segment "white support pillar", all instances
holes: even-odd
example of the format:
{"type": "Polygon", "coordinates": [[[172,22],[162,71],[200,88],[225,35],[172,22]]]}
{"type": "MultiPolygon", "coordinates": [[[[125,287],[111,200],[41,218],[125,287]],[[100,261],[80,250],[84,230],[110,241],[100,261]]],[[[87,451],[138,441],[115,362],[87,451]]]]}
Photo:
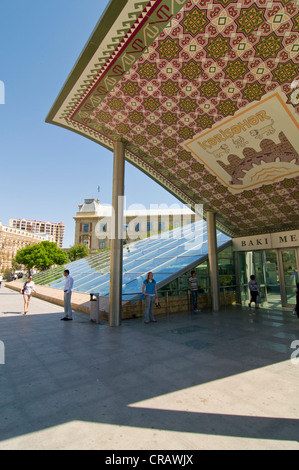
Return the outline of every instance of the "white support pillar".
{"type": "Polygon", "coordinates": [[[111,253],[110,264],[110,285],[109,308],[109,326],[120,326],[121,322],[122,306],[122,288],[123,242],[123,223],[124,201],[124,181],[125,159],[125,144],[118,141],[114,143],[114,156],[113,179],[112,204],[111,237],[111,245],[110,249],[111,253]]]}
{"type": "Polygon", "coordinates": [[[219,311],[220,305],[220,292],[219,287],[218,264],[217,246],[216,225],[216,213],[209,211],[207,211],[206,215],[208,235],[208,252],[210,275],[210,282],[212,299],[212,303],[213,311],[215,312],[219,311]]]}

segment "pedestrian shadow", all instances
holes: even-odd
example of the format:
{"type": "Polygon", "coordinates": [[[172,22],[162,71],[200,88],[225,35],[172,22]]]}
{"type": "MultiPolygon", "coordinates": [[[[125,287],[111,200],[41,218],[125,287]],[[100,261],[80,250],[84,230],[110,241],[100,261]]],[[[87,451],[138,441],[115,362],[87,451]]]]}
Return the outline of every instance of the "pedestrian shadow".
{"type": "Polygon", "coordinates": [[[12,311],[10,312],[1,312],[2,314],[7,315],[11,314],[16,315],[21,315],[24,313],[20,311],[16,312],[12,312],[12,311]]]}

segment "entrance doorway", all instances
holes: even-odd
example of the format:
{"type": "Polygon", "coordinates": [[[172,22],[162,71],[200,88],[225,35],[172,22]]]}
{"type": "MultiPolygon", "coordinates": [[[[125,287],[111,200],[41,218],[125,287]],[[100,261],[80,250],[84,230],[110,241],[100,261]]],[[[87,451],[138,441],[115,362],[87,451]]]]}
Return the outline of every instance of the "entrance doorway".
{"type": "Polygon", "coordinates": [[[239,272],[238,278],[240,282],[240,300],[242,304],[247,305],[250,297],[248,286],[249,279],[251,274],[255,274],[260,290],[262,306],[273,308],[278,307],[293,307],[296,302],[296,284],[298,281],[298,269],[299,265],[298,258],[298,249],[289,249],[279,250],[274,249],[270,250],[264,250],[245,252],[238,252],[237,264],[239,272]]]}
{"type": "Polygon", "coordinates": [[[283,250],[279,253],[282,259],[282,267],[283,275],[281,280],[282,288],[282,306],[293,306],[296,302],[296,285],[298,281],[298,262],[295,249],[290,249],[288,250],[283,250]]]}

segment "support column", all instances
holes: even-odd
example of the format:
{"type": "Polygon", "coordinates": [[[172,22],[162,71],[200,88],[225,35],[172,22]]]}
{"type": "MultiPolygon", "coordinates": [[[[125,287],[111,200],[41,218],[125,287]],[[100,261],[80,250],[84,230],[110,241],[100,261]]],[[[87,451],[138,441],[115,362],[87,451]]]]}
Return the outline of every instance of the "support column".
{"type": "Polygon", "coordinates": [[[210,275],[210,282],[212,299],[212,303],[213,311],[215,312],[219,311],[220,305],[220,292],[219,287],[218,264],[217,246],[216,225],[216,213],[209,211],[207,211],[206,215],[208,235],[208,252],[210,275]]]}
{"type": "Polygon", "coordinates": [[[123,223],[124,201],[124,180],[125,158],[125,144],[122,142],[115,142],[114,147],[113,187],[112,196],[112,208],[111,231],[111,245],[110,250],[111,254],[110,263],[110,286],[109,309],[109,326],[118,326],[121,324],[122,302],[122,275],[123,253],[123,223]]]}

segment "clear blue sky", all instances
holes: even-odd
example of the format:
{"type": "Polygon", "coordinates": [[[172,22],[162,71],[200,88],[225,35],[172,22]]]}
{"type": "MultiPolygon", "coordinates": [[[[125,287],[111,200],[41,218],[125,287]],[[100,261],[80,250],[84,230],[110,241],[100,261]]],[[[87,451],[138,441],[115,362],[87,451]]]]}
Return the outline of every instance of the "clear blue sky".
{"type": "MultiPolygon", "coordinates": [[[[102,203],[111,204],[113,154],[97,144],[72,132],[44,122],[47,115],[94,28],[109,2],[105,0],[54,0],[49,1],[33,0],[17,0],[1,3],[0,28],[0,79],[5,85],[5,103],[0,105],[0,220],[7,226],[10,218],[22,218],[65,223],[66,227],[64,244],[66,248],[74,244],[74,219],[78,206],[86,198],[99,197],[102,203]],[[101,189],[100,193],[96,192],[99,184],[101,189]]],[[[125,191],[127,199],[127,207],[135,203],[140,203],[149,208],[151,204],[175,204],[179,201],[130,164],[126,163],[125,191]]]]}

